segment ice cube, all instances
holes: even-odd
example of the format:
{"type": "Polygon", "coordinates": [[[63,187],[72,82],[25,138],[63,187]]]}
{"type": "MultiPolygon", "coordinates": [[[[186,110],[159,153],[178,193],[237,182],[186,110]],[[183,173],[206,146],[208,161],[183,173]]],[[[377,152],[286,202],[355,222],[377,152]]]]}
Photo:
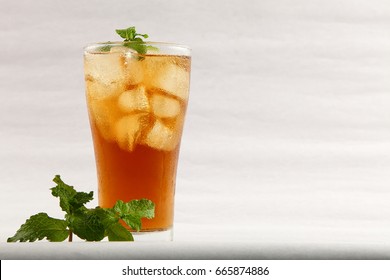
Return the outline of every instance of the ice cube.
{"type": "Polygon", "coordinates": [[[151,104],[153,113],[158,117],[163,118],[172,118],[177,116],[180,112],[181,107],[180,106],[180,102],[177,100],[173,98],[165,96],[161,94],[153,94],[151,98],[151,104]]]}
{"type": "MultiPolygon", "coordinates": [[[[189,91],[189,81],[190,75],[186,70],[179,66],[173,63],[163,63],[162,66],[155,69],[156,72],[148,78],[150,79],[149,84],[152,87],[158,88],[185,101],[188,99],[189,91]]],[[[151,71],[154,68],[150,68],[151,71]]]]}
{"type": "Polygon", "coordinates": [[[129,85],[136,85],[142,82],[144,75],[143,64],[143,60],[139,59],[139,55],[137,52],[130,48],[122,46],[115,46],[110,49],[111,54],[112,53],[120,53],[124,56],[124,60],[125,72],[126,78],[129,85]]]}
{"type": "Polygon", "coordinates": [[[97,79],[104,83],[110,83],[119,79],[123,78],[124,70],[124,60],[125,58],[122,52],[116,52],[114,53],[101,53],[87,54],[85,57],[85,74],[91,76],[95,79],[97,79]]]}
{"type": "Polygon", "coordinates": [[[144,140],[144,143],[152,148],[158,149],[161,150],[169,151],[174,149],[178,143],[179,138],[177,134],[174,130],[166,126],[161,120],[157,119],[154,124],[152,128],[146,136],[144,140]]]}
{"type": "Polygon", "coordinates": [[[144,71],[143,60],[140,60],[139,57],[132,52],[128,52],[127,51],[125,60],[126,74],[127,80],[130,85],[136,85],[142,82],[144,78],[144,71]]]}
{"type": "Polygon", "coordinates": [[[124,62],[125,56],[119,52],[113,53],[103,53],[85,54],[84,67],[88,94],[95,99],[100,99],[113,96],[114,94],[119,93],[125,90],[127,82],[126,79],[126,71],[124,62]]]}
{"type": "Polygon", "coordinates": [[[116,139],[120,147],[127,150],[131,151],[134,149],[136,142],[141,126],[141,122],[142,114],[133,114],[135,115],[130,115],[120,118],[115,124],[114,130],[116,139]]]}
{"type": "Polygon", "coordinates": [[[114,136],[111,131],[111,128],[115,121],[115,116],[105,102],[93,100],[89,100],[88,103],[89,113],[92,125],[93,124],[95,124],[100,133],[104,139],[109,140],[114,140],[114,136]]]}
{"type": "Polygon", "coordinates": [[[98,80],[90,79],[89,78],[86,82],[87,96],[88,94],[89,98],[97,100],[101,100],[112,97],[126,90],[126,87],[124,83],[120,82],[114,82],[109,84],[105,84],[98,80]]]}
{"type": "Polygon", "coordinates": [[[128,48],[123,46],[114,46],[110,48],[110,53],[123,53],[123,54],[127,52],[128,50],[128,48]]]}
{"type": "Polygon", "coordinates": [[[144,86],[139,86],[135,88],[124,92],[119,96],[118,101],[118,105],[121,110],[125,112],[140,111],[149,111],[149,103],[144,86]]]}

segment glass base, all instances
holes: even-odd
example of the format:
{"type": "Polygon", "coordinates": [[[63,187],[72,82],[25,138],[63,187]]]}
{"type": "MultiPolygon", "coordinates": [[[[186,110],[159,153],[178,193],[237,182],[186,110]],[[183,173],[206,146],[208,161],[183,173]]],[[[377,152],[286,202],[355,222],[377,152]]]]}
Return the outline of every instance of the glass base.
{"type": "Polygon", "coordinates": [[[151,242],[158,241],[156,242],[163,241],[173,241],[173,229],[172,227],[167,229],[162,230],[150,231],[132,232],[133,237],[135,242],[151,242]]]}

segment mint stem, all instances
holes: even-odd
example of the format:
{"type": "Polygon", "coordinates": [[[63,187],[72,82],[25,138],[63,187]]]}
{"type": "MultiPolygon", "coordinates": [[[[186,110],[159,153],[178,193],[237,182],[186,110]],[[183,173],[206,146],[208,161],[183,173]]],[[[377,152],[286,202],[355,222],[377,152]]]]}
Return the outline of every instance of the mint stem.
{"type": "Polygon", "coordinates": [[[73,238],[73,233],[70,229],[69,234],[68,242],[72,242],[73,238]]]}

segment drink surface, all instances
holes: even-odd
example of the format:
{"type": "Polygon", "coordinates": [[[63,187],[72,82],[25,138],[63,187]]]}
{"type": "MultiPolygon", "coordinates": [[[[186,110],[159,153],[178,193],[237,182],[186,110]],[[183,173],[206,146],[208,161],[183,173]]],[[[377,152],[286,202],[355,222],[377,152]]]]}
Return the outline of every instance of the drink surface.
{"type": "Polygon", "coordinates": [[[186,109],[188,100],[190,67],[190,57],[186,56],[164,55],[139,55],[126,47],[113,47],[109,52],[90,51],[85,53],[84,59],[87,100],[89,114],[94,145],[99,187],[99,204],[103,207],[112,207],[118,199],[125,201],[133,199],[148,198],[156,204],[155,218],[142,220],[142,230],[163,230],[172,226],[176,174],[180,143],[186,109]]]}

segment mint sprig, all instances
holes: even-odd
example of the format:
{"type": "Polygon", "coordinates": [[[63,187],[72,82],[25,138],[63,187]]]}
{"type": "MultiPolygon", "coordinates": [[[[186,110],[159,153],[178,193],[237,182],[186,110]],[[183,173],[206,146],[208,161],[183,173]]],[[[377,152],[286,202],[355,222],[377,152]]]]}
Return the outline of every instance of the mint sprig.
{"type": "MultiPolygon", "coordinates": [[[[143,34],[137,33],[135,28],[134,26],[123,29],[117,29],[115,30],[118,35],[125,40],[123,46],[134,50],[139,54],[146,54],[148,50],[158,50],[157,48],[149,45],[146,45],[143,39],[145,39],[149,38],[148,34],[143,34]]],[[[111,50],[111,46],[110,45],[105,45],[98,49],[102,52],[107,52],[111,50]]],[[[107,44],[111,43],[107,42],[107,44]]]]}
{"type": "Polygon", "coordinates": [[[53,218],[44,213],[39,213],[30,217],[19,229],[14,236],[7,239],[7,242],[32,242],[46,238],[49,241],[59,242],[64,241],[67,237],[70,242],[73,234],[86,241],[99,241],[107,237],[109,241],[134,241],[133,237],[131,233],[122,223],[123,222],[133,229],[139,231],[141,228],[141,219],[146,218],[150,219],[154,217],[154,212],[155,206],[152,201],[146,199],[134,200],[125,203],[119,199],[113,208],[88,208],[84,205],[93,199],[93,192],[86,193],[76,191],[73,186],[70,186],[63,182],[58,174],[53,180],[57,185],[51,189],[53,197],[58,197],[60,201],[60,207],[65,213],[64,219],[59,219],[53,218]]]}
{"type": "Polygon", "coordinates": [[[134,26],[124,29],[116,29],[116,33],[124,39],[124,46],[130,48],[134,50],[139,54],[146,54],[148,50],[149,49],[153,48],[154,50],[154,47],[145,45],[145,43],[142,38],[146,38],[145,39],[149,37],[148,34],[142,34],[136,33],[136,30],[134,26]]]}
{"type": "Polygon", "coordinates": [[[136,33],[136,30],[134,26],[124,29],[116,29],[116,33],[123,38],[125,42],[131,41],[142,42],[143,42],[143,39],[141,37],[145,38],[145,39],[149,37],[147,34],[142,34],[136,33]]]}

